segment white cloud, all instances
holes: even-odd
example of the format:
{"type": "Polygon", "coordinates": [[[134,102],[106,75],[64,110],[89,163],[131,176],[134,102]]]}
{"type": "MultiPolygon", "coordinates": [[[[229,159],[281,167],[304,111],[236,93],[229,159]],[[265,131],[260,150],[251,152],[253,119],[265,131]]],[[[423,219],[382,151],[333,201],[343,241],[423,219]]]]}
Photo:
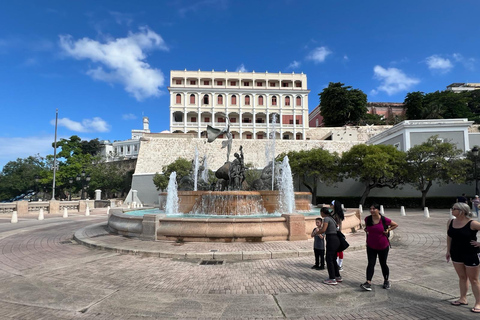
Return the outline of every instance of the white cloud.
{"type": "Polygon", "coordinates": [[[473,71],[475,70],[475,66],[476,60],[473,58],[466,58],[462,55],[458,53],[454,53],[453,56],[456,62],[462,63],[465,68],[471,71],[473,71]]]}
{"type": "Polygon", "coordinates": [[[101,65],[96,68],[88,70],[86,73],[96,80],[104,81],[110,83],[119,83],[123,85],[126,91],[133,95],[138,101],[153,96],[158,96],[162,93],[158,89],[164,85],[164,76],[161,70],[153,68],[146,62],[146,51],[157,49],[168,51],[168,48],[161,36],[151,30],[147,27],[142,27],[138,33],[129,32],[128,38],[119,38],[102,43],[88,38],[83,38],[76,41],[69,35],[59,35],[60,39],[59,44],[66,54],[78,60],[88,59],[101,65]]]}
{"type": "Polygon", "coordinates": [[[321,63],[325,61],[326,57],[332,53],[327,47],[321,46],[323,47],[318,47],[314,49],[307,55],[306,59],[314,61],[314,63],[321,63]]]}
{"type": "Polygon", "coordinates": [[[429,69],[432,70],[441,71],[439,72],[445,73],[449,71],[453,68],[453,65],[451,61],[447,58],[443,58],[437,55],[433,55],[431,56],[426,58],[426,62],[429,69]]]}
{"type": "Polygon", "coordinates": [[[243,63],[241,65],[237,67],[236,72],[248,72],[248,71],[245,67],[243,63]]]}
{"type": "Polygon", "coordinates": [[[292,63],[291,62],[287,68],[288,69],[294,69],[298,68],[301,64],[301,63],[295,60],[292,63]]]}
{"type": "Polygon", "coordinates": [[[33,137],[0,137],[0,145],[2,146],[0,154],[0,171],[6,163],[10,161],[14,161],[18,158],[24,158],[38,154],[45,156],[48,154],[53,154],[53,149],[52,144],[54,141],[54,136],[47,136],[41,137],[35,136],[33,137]]]}
{"type": "Polygon", "coordinates": [[[388,68],[386,69],[381,66],[377,65],[374,68],[374,78],[379,79],[381,82],[380,86],[372,92],[385,91],[388,95],[392,95],[402,91],[407,91],[413,86],[420,82],[418,79],[409,77],[401,70],[396,68],[388,68]]]}
{"type": "Polygon", "coordinates": [[[132,120],[137,119],[137,116],[131,113],[127,114],[123,114],[122,117],[123,120],[132,120]]]}
{"type": "MultiPolygon", "coordinates": [[[[68,118],[62,118],[58,119],[58,126],[62,126],[67,128],[70,130],[77,132],[107,132],[110,130],[110,126],[102,119],[98,117],[94,117],[93,119],[83,119],[82,122],[73,121],[68,118]]],[[[52,120],[51,123],[53,125],[55,124],[55,120],[52,120]]]]}

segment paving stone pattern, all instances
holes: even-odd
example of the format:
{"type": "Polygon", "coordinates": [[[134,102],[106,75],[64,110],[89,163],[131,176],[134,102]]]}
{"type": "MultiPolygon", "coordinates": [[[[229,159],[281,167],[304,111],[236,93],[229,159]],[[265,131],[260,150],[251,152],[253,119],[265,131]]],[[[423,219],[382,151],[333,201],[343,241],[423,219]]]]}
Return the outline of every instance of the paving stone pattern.
{"type": "Polygon", "coordinates": [[[470,306],[453,307],[448,302],[458,297],[458,280],[452,265],[445,262],[447,210],[431,210],[429,219],[423,217],[423,211],[408,212],[405,218],[396,211],[387,211],[386,215],[401,225],[395,232],[389,257],[392,290],[383,290],[380,266],[376,266],[372,292],[365,292],[358,286],[365,281],[366,258],[363,231],[347,237],[353,247],[345,252],[343,282],[335,287],[321,283],[327,276],[327,271],[313,270],[313,241],[256,243],[200,243],[150,242],[105,234],[106,212],[96,208],[89,217],[77,215],[65,219],[46,215],[45,221],[38,221],[32,216],[22,217],[17,224],[6,223],[7,217],[0,218],[0,319],[261,319],[476,319],[480,317],[469,310],[473,305],[473,296],[469,295],[470,306]],[[251,254],[255,260],[226,259],[222,265],[199,265],[199,259],[188,258],[188,254],[210,255],[212,249],[216,252],[251,254]],[[88,247],[72,240],[75,232],[100,247],[108,250],[88,247]],[[289,258],[281,258],[281,254],[306,251],[305,255],[289,258]],[[160,252],[175,252],[177,258],[160,258],[160,252]],[[124,255],[114,250],[128,252],[124,255]],[[266,258],[258,258],[262,254],[266,254],[266,258]]]}

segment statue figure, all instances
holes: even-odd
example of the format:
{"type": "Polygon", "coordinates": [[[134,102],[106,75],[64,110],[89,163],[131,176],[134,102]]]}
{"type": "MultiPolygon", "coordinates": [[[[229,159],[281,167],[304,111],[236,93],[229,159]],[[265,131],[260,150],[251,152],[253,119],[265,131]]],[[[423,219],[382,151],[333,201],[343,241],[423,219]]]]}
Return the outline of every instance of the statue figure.
{"type": "Polygon", "coordinates": [[[231,164],[229,170],[229,190],[241,190],[243,183],[245,180],[245,168],[244,161],[243,148],[244,147],[240,146],[239,153],[234,153],[235,158],[231,164]]]}
{"type": "Polygon", "coordinates": [[[214,141],[217,137],[223,134],[226,134],[227,139],[226,141],[222,141],[222,149],[226,147],[227,147],[227,161],[225,162],[229,162],[229,157],[231,150],[232,140],[233,138],[231,133],[230,132],[230,122],[228,118],[229,117],[226,117],[227,125],[222,129],[220,129],[214,128],[209,125],[207,125],[207,134],[208,142],[210,143],[214,141]]]}

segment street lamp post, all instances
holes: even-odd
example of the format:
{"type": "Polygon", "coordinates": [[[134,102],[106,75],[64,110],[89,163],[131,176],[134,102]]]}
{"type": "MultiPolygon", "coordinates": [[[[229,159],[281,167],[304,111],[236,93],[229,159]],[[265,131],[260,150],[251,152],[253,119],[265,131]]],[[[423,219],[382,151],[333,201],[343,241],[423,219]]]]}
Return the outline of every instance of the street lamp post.
{"type": "Polygon", "coordinates": [[[73,184],[74,179],[71,176],[68,181],[69,183],[69,193],[68,200],[71,201],[72,186],[73,184]]]}
{"type": "Polygon", "coordinates": [[[37,175],[36,174],[34,178],[35,180],[35,199],[38,200],[38,184],[40,180],[40,177],[37,175]]]}
{"type": "Polygon", "coordinates": [[[81,180],[82,187],[81,196],[81,200],[85,200],[86,198],[85,196],[87,192],[88,186],[89,183],[91,178],[89,174],[88,176],[85,171],[86,170],[82,170],[81,174],[77,175],[76,180],[76,181],[80,182],[81,180]]]}
{"type": "Polygon", "coordinates": [[[477,170],[477,160],[479,152],[479,149],[476,147],[478,146],[474,146],[473,150],[472,148],[472,153],[474,157],[474,167],[475,185],[475,195],[478,195],[479,193],[478,181],[477,170]]]}

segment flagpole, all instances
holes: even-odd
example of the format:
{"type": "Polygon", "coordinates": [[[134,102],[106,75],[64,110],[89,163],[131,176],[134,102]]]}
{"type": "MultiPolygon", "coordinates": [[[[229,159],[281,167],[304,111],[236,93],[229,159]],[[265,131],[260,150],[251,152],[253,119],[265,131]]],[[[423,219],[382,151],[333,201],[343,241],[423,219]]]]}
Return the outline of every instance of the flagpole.
{"type": "Polygon", "coordinates": [[[52,195],[52,199],[50,200],[55,200],[55,189],[57,162],[56,156],[57,142],[57,132],[58,114],[58,109],[56,109],[55,129],[54,151],[54,155],[53,172],[53,176],[52,195]]]}

